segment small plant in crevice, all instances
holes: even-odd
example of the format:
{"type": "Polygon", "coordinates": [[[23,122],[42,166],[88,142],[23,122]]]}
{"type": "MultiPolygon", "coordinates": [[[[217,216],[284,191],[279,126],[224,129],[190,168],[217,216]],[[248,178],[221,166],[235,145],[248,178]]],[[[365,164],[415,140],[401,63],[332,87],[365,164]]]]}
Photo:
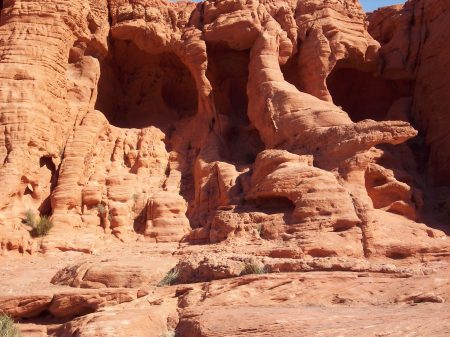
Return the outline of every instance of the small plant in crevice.
{"type": "Polygon", "coordinates": [[[19,329],[14,325],[14,321],[8,316],[0,313],[0,337],[21,337],[22,335],[19,329]]]}
{"type": "Polygon", "coordinates": [[[169,286],[175,284],[177,281],[179,276],[179,272],[178,269],[174,268],[170,270],[158,284],[157,286],[160,287],[165,286],[169,286]]]}
{"type": "Polygon", "coordinates": [[[33,227],[31,232],[32,236],[37,237],[42,237],[48,235],[53,226],[53,223],[49,216],[41,216],[38,221],[37,221],[33,227]]]}
{"type": "Polygon", "coordinates": [[[49,216],[39,216],[37,219],[35,215],[31,210],[27,210],[25,213],[25,218],[23,221],[27,226],[31,227],[31,231],[30,232],[33,237],[42,237],[48,235],[53,226],[53,222],[49,216]]]}
{"type": "Polygon", "coordinates": [[[30,209],[29,209],[25,211],[25,218],[23,219],[23,223],[28,226],[33,227],[35,223],[36,219],[35,213],[30,209]]]}
{"type": "Polygon", "coordinates": [[[267,273],[267,271],[265,267],[260,265],[260,264],[253,260],[249,260],[251,261],[246,262],[240,274],[241,276],[245,275],[258,274],[263,274],[267,273]]]}

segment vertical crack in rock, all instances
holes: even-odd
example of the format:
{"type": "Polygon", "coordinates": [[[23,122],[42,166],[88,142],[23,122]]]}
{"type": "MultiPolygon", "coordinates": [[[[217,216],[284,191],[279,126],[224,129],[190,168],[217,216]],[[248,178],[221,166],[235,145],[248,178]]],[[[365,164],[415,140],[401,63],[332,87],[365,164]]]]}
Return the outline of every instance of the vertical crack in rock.
{"type": "Polygon", "coordinates": [[[239,51],[231,49],[225,46],[215,45],[208,46],[208,69],[207,76],[211,81],[213,88],[214,102],[217,112],[225,122],[226,127],[223,130],[224,147],[221,154],[225,161],[237,164],[250,164],[254,163],[256,156],[264,147],[257,130],[252,127],[247,115],[248,100],[247,93],[249,57],[250,51],[246,50],[239,51]]]}

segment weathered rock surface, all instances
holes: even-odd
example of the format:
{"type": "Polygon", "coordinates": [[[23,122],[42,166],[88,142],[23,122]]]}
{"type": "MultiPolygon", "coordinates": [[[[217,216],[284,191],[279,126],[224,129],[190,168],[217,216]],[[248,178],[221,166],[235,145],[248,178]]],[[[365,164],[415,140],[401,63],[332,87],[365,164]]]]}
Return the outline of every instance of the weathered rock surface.
{"type": "Polygon", "coordinates": [[[448,58],[450,33],[449,0],[413,0],[365,14],[357,0],[207,0],[200,3],[159,0],[7,0],[0,2],[0,310],[19,320],[26,336],[159,336],[176,331],[179,336],[307,335],[406,335],[415,331],[422,336],[443,336],[450,333],[445,321],[449,298],[448,276],[450,188],[449,81],[448,58]],[[47,237],[35,238],[25,220],[29,215],[50,216],[54,226],[47,237]],[[271,275],[242,276],[251,272],[271,275]]]}
{"type": "MultiPolygon", "coordinates": [[[[0,267],[0,273],[8,272],[10,278],[0,285],[1,294],[12,293],[9,300],[0,299],[0,310],[17,318],[24,336],[161,336],[175,332],[181,336],[245,336],[251,332],[256,335],[295,336],[299,330],[306,335],[367,334],[371,336],[389,333],[395,336],[418,332],[422,336],[446,336],[450,330],[448,308],[450,297],[449,260],[444,258],[422,263],[394,260],[390,263],[344,258],[303,258],[299,256],[288,258],[288,251],[269,254],[261,246],[257,256],[252,255],[256,249],[229,245],[220,248],[211,246],[206,249],[187,245],[175,253],[198,263],[196,271],[189,269],[186,261],[178,263],[179,275],[176,286],[155,287],[156,283],[149,283],[145,287],[84,289],[52,284],[50,280],[57,270],[69,263],[79,264],[87,257],[82,253],[59,253],[27,257],[20,264],[17,257],[7,255],[0,267]],[[250,261],[266,266],[265,274],[241,276],[243,266],[250,261]],[[40,279],[23,277],[23,271],[45,261],[50,266],[40,270],[40,279]],[[35,296],[36,288],[44,295],[35,296]],[[18,304],[35,303],[32,307],[18,304]],[[188,275],[199,278],[184,279],[188,275]],[[210,257],[199,260],[205,254],[210,257]]],[[[117,243],[100,253],[104,256],[110,256],[120,250],[122,256],[130,258],[145,246],[133,244],[123,247],[117,243]]],[[[168,248],[149,243],[145,251],[146,257],[154,257],[158,253],[168,252],[168,248]]],[[[90,262],[98,261],[99,257],[91,256],[90,262]]]]}
{"type": "Polygon", "coordinates": [[[423,133],[424,141],[430,149],[428,162],[429,172],[429,178],[435,185],[448,186],[450,167],[449,161],[450,151],[450,136],[445,126],[449,123],[450,116],[447,107],[450,99],[448,94],[449,84],[448,54],[450,46],[443,41],[448,41],[450,37],[450,28],[448,24],[450,17],[449,7],[450,2],[445,0],[424,1],[420,0],[407,2],[404,7],[398,6],[383,8],[375,12],[369,16],[370,25],[369,32],[383,44],[380,50],[380,74],[385,78],[414,80],[414,86],[412,90],[414,100],[410,116],[416,120],[416,125],[423,133]]]}
{"type": "MultiPolygon", "coordinates": [[[[433,207],[434,202],[418,198],[422,189],[428,191],[427,181],[414,183],[414,155],[392,167],[388,155],[408,146],[378,148],[379,144],[402,144],[418,134],[408,122],[417,121],[417,128],[429,130],[428,139],[445,139],[421,121],[439,119],[420,111],[424,95],[410,86],[412,59],[395,65],[396,45],[408,37],[401,26],[421,3],[373,12],[369,32],[365,15],[358,2],[286,1],[206,1],[200,4],[158,1],[107,1],[45,2],[34,8],[33,1],[7,1],[2,11],[2,100],[1,180],[0,230],[3,249],[24,251],[73,250],[92,252],[111,234],[126,242],[141,237],[157,242],[178,241],[187,238],[193,242],[221,242],[243,228],[264,227],[265,239],[286,239],[286,235],[297,241],[306,255],[391,255],[378,238],[377,222],[389,227],[402,224],[406,236],[422,218],[421,207],[433,207]],[[49,237],[40,242],[30,238],[21,220],[26,212],[51,215],[55,226],[49,237]],[[364,89],[359,100],[352,100],[350,90],[356,83],[364,89]],[[348,233],[345,245],[353,249],[340,250],[342,233],[348,233]],[[10,32],[35,29],[29,36],[10,32]],[[402,180],[399,171],[412,175],[409,181],[402,180]],[[390,85],[398,87],[387,97],[390,85]],[[37,38],[41,48],[35,53],[37,38]],[[377,67],[382,79],[376,78],[377,67]],[[398,213],[402,219],[389,216],[398,213]],[[365,92],[378,92],[368,97],[365,92]]],[[[436,231],[430,240],[411,241],[407,254],[445,250],[436,231]]],[[[432,149],[446,147],[432,143],[431,165],[442,169],[442,156],[432,149]]],[[[416,29],[442,6],[435,0],[416,29]]],[[[417,71],[418,82],[426,74],[423,61],[417,71]]],[[[437,20],[445,22],[445,12],[437,20]]]]}

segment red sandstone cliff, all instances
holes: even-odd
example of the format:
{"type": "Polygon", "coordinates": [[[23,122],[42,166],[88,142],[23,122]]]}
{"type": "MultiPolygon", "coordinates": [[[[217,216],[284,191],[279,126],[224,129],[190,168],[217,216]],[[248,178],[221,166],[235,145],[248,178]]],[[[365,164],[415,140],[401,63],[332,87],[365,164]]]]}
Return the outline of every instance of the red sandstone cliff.
{"type": "MultiPolygon", "coordinates": [[[[163,0],[85,0],[67,1],[3,0],[0,29],[0,238],[1,250],[34,253],[66,251],[95,252],[107,248],[116,237],[132,246],[137,241],[152,243],[183,242],[178,267],[186,283],[239,276],[243,262],[238,255],[257,256],[272,259],[260,262],[271,272],[330,270],[385,272],[388,263],[436,259],[449,254],[450,246],[444,231],[448,226],[450,159],[449,62],[450,2],[446,0],[411,0],[404,6],[386,7],[366,16],[357,0],[208,0],[197,4],[188,2],[169,3],[163,0]],[[22,221],[28,211],[51,216],[54,227],[46,238],[33,239],[22,221]],[[196,244],[217,244],[217,251],[201,253],[196,244]]],[[[88,301],[89,296],[109,298],[80,311],[94,312],[100,307],[138,300],[141,293],[123,291],[118,293],[82,294],[84,300],[54,296],[39,300],[40,310],[17,314],[14,301],[8,307],[15,317],[26,317],[48,311],[56,317],[81,315],[63,301],[88,301]]],[[[211,336],[205,330],[194,332],[199,312],[183,312],[182,336],[211,336]]],[[[76,336],[77,322],[63,326],[65,336],[76,336]]],[[[78,287],[82,276],[79,266],[67,273],[76,275],[78,287]]],[[[96,272],[86,288],[98,284],[96,272]]],[[[106,279],[118,271],[107,269],[106,279]]],[[[117,288],[134,288],[119,282],[117,288]]]]}

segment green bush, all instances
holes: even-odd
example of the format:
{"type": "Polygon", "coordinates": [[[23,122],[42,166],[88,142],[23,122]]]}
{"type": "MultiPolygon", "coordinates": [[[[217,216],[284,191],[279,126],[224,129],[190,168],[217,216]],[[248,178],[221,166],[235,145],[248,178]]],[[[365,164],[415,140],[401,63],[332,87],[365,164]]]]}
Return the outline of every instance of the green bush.
{"type": "Polygon", "coordinates": [[[53,224],[49,216],[40,216],[37,220],[34,214],[31,210],[29,210],[25,212],[25,219],[23,220],[26,225],[32,228],[31,233],[32,237],[40,237],[48,235],[48,234],[53,226],[53,224]]]}
{"type": "Polygon", "coordinates": [[[253,261],[248,261],[250,262],[246,262],[244,267],[242,271],[241,270],[241,275],[259,274],[263,274],[267,273],[265,267],[260,266],[257,262],[253,261]]]}
{"type": "Polygon", "coordinates": [[[14,324],[13,320],[9,317],[3,314],[0,314],[0,337],[22,337],[21,333],[18,329],[14,324]]]}
{"type": "Polygon", "coordinates": [[[30,209],[29,208],[26,212],[25,210],[25,219],[22,221],[28,226],[33,227],[35,223],[36,219],[34,212],[30,209]]]}
{"type": "Polygon", "coordinates": [[[42,237],[48,235],[48,234],[53,226],[53,224],[51,220],[48,216],[41,216],[38,221],[33,228],[32,233],[32,235],[38,237],[42,237]]]}
{"type": "Polygon", "coordinates": [[[169,286],[174,284],[178,279],[179,275],[179,271],[175,268],[174,268],[170,270],[166,275],[158,284],[159,287],[165,286],[169,286]]]}

